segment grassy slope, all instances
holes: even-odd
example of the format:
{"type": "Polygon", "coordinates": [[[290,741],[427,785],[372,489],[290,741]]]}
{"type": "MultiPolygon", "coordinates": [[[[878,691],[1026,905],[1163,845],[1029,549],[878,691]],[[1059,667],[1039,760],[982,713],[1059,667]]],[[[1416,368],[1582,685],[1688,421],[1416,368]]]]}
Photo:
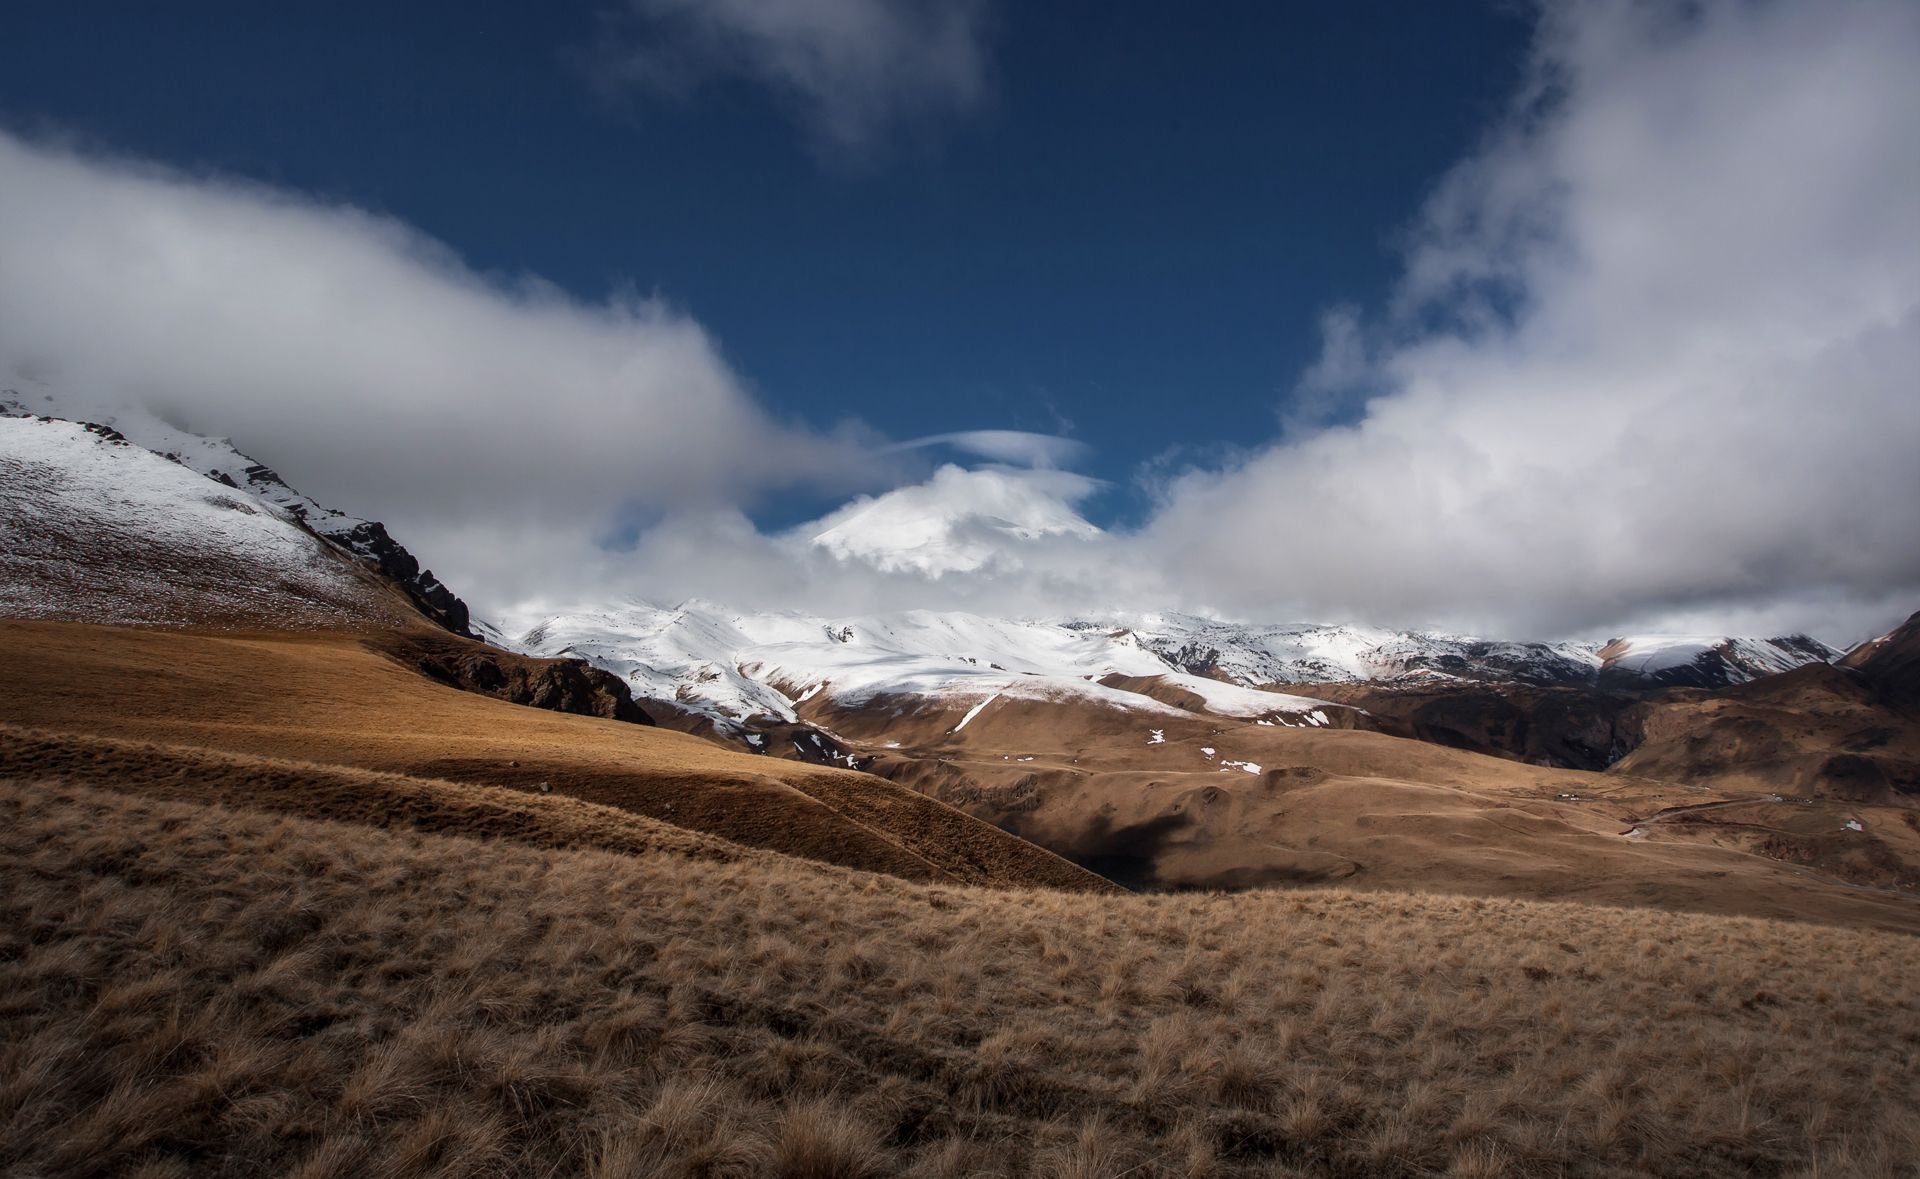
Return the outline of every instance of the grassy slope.
{"type": "Polygon", "coordinates": [[[874,753],[873,769],[1126,880],[1209,887],[1339,882],[1354,887],[1587,901],[1746,916],[1787,917],[1920,932],[1920,895],[1871,887],[1909,879],[1920,858],[1920,832],[1907,825],[1908,809],[1828,801],[1772,807],[1765,828],[1724,824],[1718,812],[1701,812],[1704,824],[1655,823],[1645,837],[1623,838],[1638,821],[1672,808],[1739,798],[1737,793],[1624,774],[1550,769],[1367,731],[1259,726],[1223,717],[1165,718],[1078,704],[1021,701],[987,708],[955,735],[962,706],[925,703],[897,718],[882,710],[816,714],[838,734],[874,753]],[[1257,775],[1223,765],[1228,759],[1258,764],[1257,775]],[[1809,845],[1796,829],[1808,826],[1825,834],[1809,845]],[[1791,855],[1762,843],[1792,839],[1791,855]],[[1857,815],[1863,831],[1843,827],[1857,815]]]}
{"type": "Polygon", "coordinates": [[[0,621],[0,648],[9,663],[0,681],[0,722],[44,730],[205,748],[529,791],[542,787],[744,844],[911,878],[1106,890],[1105,882],[1042,850],[901,787],[864,775],[725,751],[699,738],[630,724],[526,708],[441,686],[378,654],[362,636],[335,632],[212,634],[45,622],[0,621]]]}
{"type": "Polygon", "coordinates": [[[1891,1174],[1920,1154],[1920,940],[1817,926],[1556,904],[1342,892],[1110,897],[919,885],[750,852],[728,861],[674,852],[567,851],[329,823],[33,781],[6,780],[0,800],[0,1173],[63,1175],[958,1175],[1891,1174]]]}

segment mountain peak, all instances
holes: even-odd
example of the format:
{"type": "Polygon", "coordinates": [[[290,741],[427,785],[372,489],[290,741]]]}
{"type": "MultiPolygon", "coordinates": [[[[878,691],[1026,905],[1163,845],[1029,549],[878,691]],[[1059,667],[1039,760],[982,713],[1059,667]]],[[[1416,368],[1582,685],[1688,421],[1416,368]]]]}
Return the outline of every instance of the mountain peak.
{"type": "Polygon", "coordinates": [[[992,467],[969,470],[952,464],[941,467],[929,481],[854,501],[802,529],[809,543],[845,560],[863,562],[886,572],[909,572],[932,576],[973,572],[1004,563],[1018,565],[1021,544],[1047,538],[1094,539],[1104,534],[1073,507],[1099,487],[1097,481],[1070,472],[992,467]]]}

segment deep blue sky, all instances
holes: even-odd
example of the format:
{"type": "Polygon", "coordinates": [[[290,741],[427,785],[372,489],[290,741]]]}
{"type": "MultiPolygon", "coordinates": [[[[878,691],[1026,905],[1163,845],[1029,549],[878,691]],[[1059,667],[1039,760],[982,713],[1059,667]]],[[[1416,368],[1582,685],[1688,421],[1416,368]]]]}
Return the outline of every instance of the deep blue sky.
{"type": "MultiPolygon", "coordinates": [[[[480,269],[536,273],[591,299],[622,283],[662,294],[697,317],[774,412],[821,425],[854,416],[897,438],[987,426],[1070,433],[1094,448],[1086,469],[1119,482],[1170,448],[1198,457],[1271,438],[1286,390],[1317,350],[1317,315],[1331,302],[1376,300],[1394,273],[1393,239],[1441,171],[1468,148],[1514,84],[1529,27],[1511,5],[1495,3],[999,3],[994,10],[990,101],[968,115],[911,125],[862,159],[824,158],[773,95],[746,82],[709,86],[682,102],[639,93],[609,102],[580,65],[602,3],[99,3],[29,0],[0,17],[0,121],[17,130],[75,132],[102,146],[190,167],[211,167],[388,212],[449,243],[480,269]]],[[[1095,505],[1095,519],[1129,518],[1141,506],[1122,491],[1095,505]]],[[[775,525],[816,510],[798,503],[770,513],[775,525]]]]}

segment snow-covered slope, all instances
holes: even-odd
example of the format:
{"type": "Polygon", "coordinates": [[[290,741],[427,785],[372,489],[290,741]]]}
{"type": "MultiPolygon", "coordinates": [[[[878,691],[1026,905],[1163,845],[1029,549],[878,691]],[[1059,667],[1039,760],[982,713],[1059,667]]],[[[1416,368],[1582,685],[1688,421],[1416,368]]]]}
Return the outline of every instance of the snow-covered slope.
{"type": "Polygon", "coordinates": [[[48,413],[62,418],[104,424],[132,443],[224,485],[245,492],[301,524],[394,582],[423,613],[455,633],[470,634],[468,607],[389,534],[382,523],[354,517],[324,506],[288,485],[276,472],[239,451],[229,440],[199,435],[175,427],[144,409],[94,404],[68,397],[46,399],[40,410],[33,410],[19,392],[0,390],[0,417],[48,413]]]}
{"type": "Polygon", "coordinates": [[[1323,683],[1434,678],[1490,679],[1534,683],[1567,683],[1593,680],[1600,666],[1596,644],[1501,642],[1454,635],[1407,632],[1359,626],[1241,624],[1172,613],[1114,615],[1068,625],[1129,629],[1146,648],[1183,671],[1244,684],[1323,683]]]}
{"type": "Polygon", "coordinates": [[[1742,683],[1816,662],[1834,662],[1843,653],[1804,634],[1768,639],[1692,635],[1688,636],[1631,636],[1615,639],[1599,649],[1600,682],[1625,685],[1652,684],[1716,687],[1742,683]]]}
{"type": "Polygon", "coordinates": [[[994,697],[1070,696],[1149,711],[1169,707],[1142,693],[1103,686],[1099,680],[1150,677],[1215,715],[1249,717],[1330,707],[1315,698],[1257,690],[1261,685],[1366,682],[1413,685],[1466,680],[1552,685],[1641,687],[1735,683],[1831,657],[1832,652],[1810,639],[1626,638],[1604,643],[1517,643],[1349,626],[1251,626],[1163,612],[1056,621],[995,619],[957,612],[919,611],[869,617],[829,618],[787,613],[744,613],[697,601],[669,609],[635,601],[617,607],[548,616],[513,643],[531,655],[578,655],[627,678],[637,694],[666,700],[721,721],[797,721],[796,707],[822,693],[838,706],[858,708],[885,696],[945,697],[972,704],[994,697]]]}
{"type": "Polygon", "coordinates": [[[1625,636],[1608,640],[1552,643],[1499,641],[1451,634],[1398,631],[1356,626],[1248,625],[1165,613],[1106,617],[1085,625],[1128,628],[1146,648],[1182,670],[1245,684],[1372,682],[1407,684],[1468,680],[1552,686],[1599,686],[1632,689],[1666,686],[1721,687],[1839,657],[1838,651],[1803,634],[1766,639],[1723,636],[1625,636]]]}
{"type": "Polygon", "coordinates": [[[861,618],[833,619],[786,613],[743,614],[698,601],[667,609],[636,601],[611,609],[552,615],[529,630],[515,644],[530,655],[578,655],[627,678],[637,694],[668,700],[719,720],[741,721],[753,718],[792,723],[798,719],[795,706],[824,692],[838,706],[859,707],[883,696],[945,697],[972,702],[996,696],[1030,698],[1067,696],[1144,711],[1175,712],[1150,698],[1094,683],[1106,675],[1159,675],[1173,670],[1126,634],[1075,629],[1048,623],[991,619],[963,613],[921,611],[861,618]]]}
{"type": "Polygon", "coordinates": [[[1102,532],[1072,509],[1071,502],[1093,488],[1093,481],[1065,471],[994,469],[969,470],[950,465],[940,469],[928,482],[853,501],[810,526],[808,541],[842,559],[861,561],[885,572],[912,572],[931,576],[978,571],[1014,557],[1023,543],[1046,538],[1094,538],[1102,532]]]}
{"type": "Polygon", "coordinates": [[[394,609],[346,559],[304,531],[290,513],[127,441],[109,429],[59,419],[0,417],[0,616],[130,623],[271,623],[283,625],[316,625],[369,619],[394,609]]]}

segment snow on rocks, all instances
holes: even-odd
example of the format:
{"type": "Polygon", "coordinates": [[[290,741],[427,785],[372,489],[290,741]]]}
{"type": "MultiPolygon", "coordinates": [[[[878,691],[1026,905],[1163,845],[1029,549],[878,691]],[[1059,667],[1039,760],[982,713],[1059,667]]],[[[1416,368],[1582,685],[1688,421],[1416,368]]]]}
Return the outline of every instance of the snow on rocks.
{"type": "Polygon", "coordinates": [[[1197,696],[1207,711],[1218,715],[1249,719],[1262,718],[1271,719],[1282,713],[1303,718],[1318,716],[1319,720],[1306,720],[1309,724],[1322,725],[1329,723],[1322,709],[1334,706],[1322,700],[1230,684],[1205,677],[1182,673],[1167,673],[1160,678],[1162,682],[1197,696]]]}
{"type": "Polygon", "coordinates": [[[0,614],[122,623],[178,623],[254,619],[294,625],[339,622],[376,614],[368,589],[345,560],[309,534],[284,510],[122,439],[113,431],[64,420],[9,415],[0,422],[0,614]]]}
{"type": "MultiPolygon", "coordinates": [[[[522,636],[508,644],[533,655],[577,655],[627,678],[636,695],[665,698],[729,728],[755,717],[793,724],[801,707],[814,700],[857,709],[883,697],[928,698],[972,705],[987,697],[1079,701],[1156,715],[1190,717],[1194,714],[1097,681],[1111,677],[1157,680],[1198,700],[1206,712],[1275,727],[1334,728],[1330,703],[1308,696],[1266,691],[1260,684],[1373,680],[1392,684],[1488,678],[1537,683],[1597,683],[1604,663],[1601,643],[1511,643],[1349,626],[1265,626],[1220,622],[1176,614],[1109,615],[1097,619],[1031,620],[986,617],[958,611],[918,611],[836,618],[784,612],[742,612],[699,600],[668,607],[637,601],[521,619],[522,636]]],[[[1821,657],[1786,640],[1740,640],[1743,666],[1782,666],[1821,657]]],[[[1671,655],[1644,661],[1654,675],[1686,645],[1675,642],[1671,655]]],[[[1617,675],[1642,675],[1616,657],[1617,675]]],[[[1650,640],[1619,640],[1638,652],[1650,640]]]]}
{"type": "MultiPolygon", "coordinates": [[[[642,602],[550,615],[525,630],[512,645],[532,655],[576,655],[627,678],[637,695],[665,698],[731,726],[755,717],[790,723],[798,720],[797,706],[818,698],[842,707],[861,707],[883,697],[903,696],[971,701],[976,709],[993,697],[1045,701],[1076,701],[1164,716],[1192,715],[1139,694],[1106,687],[1095,680],[1108,675],[1159,675],[1168,671],[1164,663],[1135,644],[1047,623],[987,618],[958,612],[919,611],[848,619],[826,619],[794,613],[743,613],[691,600],[671,609],[642,602]]],[[[979,714],[975,710],[952,731],[957,732],[979,714]]]]}
{"type": "Polygon", "coordinates": [[[1678,684],[1715,687],[1742,683],[1817,662],[1832,662],[1843,653],[1803,634],[1766,639],[1711,635],[1641,635],[1616,638],[1598,649],[1601,682],[1640,684],[1678,684]]]}

